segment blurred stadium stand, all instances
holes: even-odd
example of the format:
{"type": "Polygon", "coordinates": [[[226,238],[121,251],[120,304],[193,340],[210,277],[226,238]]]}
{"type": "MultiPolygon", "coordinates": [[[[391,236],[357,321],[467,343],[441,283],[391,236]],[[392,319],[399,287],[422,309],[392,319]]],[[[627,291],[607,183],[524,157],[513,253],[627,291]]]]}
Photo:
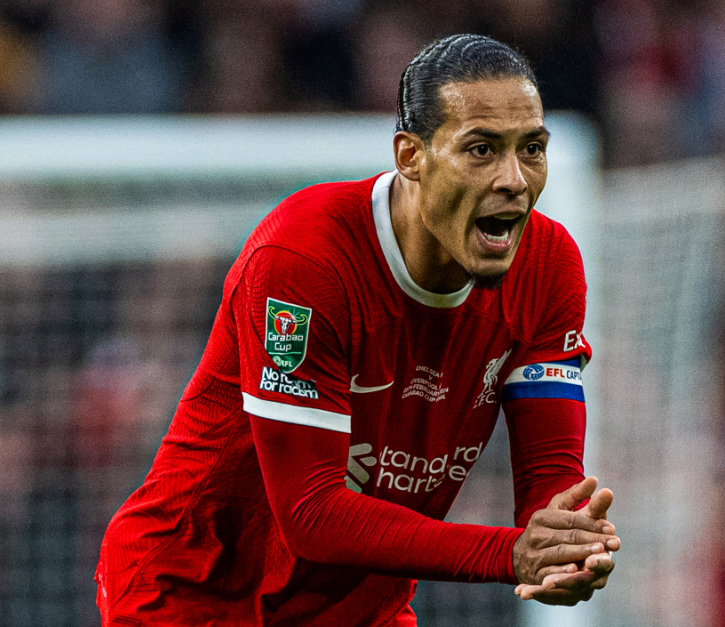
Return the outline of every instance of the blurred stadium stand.
{"type": "Polygon", "coordinates": [[[418,49],[433,38],[463,31],[490,35],[520,48],[534,62],[546,108],[578,111],[596,120],[603,134],[606,166],[634,165],[725,151],[725,4],[718,0],[505,0],[241,0],[0,0],[0,113],[224,113],[370,111],[393,112],[399,74],[418,49]]]}

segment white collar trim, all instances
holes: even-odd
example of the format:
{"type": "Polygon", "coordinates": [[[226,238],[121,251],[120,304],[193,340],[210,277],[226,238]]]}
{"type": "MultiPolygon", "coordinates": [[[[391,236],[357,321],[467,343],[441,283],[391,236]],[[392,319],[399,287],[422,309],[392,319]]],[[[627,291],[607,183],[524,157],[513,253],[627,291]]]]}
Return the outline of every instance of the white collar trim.
{"type": "Polygon", "coordinates": [[[440,294],[427,291],[417,285],[412,279],[408,271],[394,234],[390,212],[389,199],[390,186],[398,172],[394,171],[383,174],[376,180],[372,192],[372,202],[373,216],[379,241],[389,267],[396,281],[403,291],[418,302],[431,307],[440,308],[451,308],[459,306],[465,301],[472,289],[472,285],[468,284],[460,290],[449,294],[440,294]]]}

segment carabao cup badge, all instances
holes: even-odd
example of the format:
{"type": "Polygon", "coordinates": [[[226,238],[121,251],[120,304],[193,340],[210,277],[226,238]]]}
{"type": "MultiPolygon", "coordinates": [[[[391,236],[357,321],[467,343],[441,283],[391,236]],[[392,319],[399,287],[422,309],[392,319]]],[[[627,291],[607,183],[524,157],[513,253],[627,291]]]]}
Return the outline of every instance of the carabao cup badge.
{"type": "Polygon", "coordinates": [[[282,372],[289,373],[296,369],[302,362],[306,355],[307,346],[312,309],[289,303],[268,298],[265,337],[265,348],[275,364],[282,372]]]}

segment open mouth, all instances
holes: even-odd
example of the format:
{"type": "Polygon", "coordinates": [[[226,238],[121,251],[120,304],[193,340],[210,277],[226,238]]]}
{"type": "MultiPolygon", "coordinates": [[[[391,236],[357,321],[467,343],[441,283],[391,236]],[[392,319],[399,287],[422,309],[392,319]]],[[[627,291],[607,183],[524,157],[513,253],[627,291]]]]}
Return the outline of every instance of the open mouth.
{"type": "Polygon", "coordinates": [[[515,226],[522,216],[518,215],[513,216],[502,214],[499,215],[483,217],[476,219],[476,225],[479,230],[485,239],[495,244],[503,244],[508,243],[515,226]]]}

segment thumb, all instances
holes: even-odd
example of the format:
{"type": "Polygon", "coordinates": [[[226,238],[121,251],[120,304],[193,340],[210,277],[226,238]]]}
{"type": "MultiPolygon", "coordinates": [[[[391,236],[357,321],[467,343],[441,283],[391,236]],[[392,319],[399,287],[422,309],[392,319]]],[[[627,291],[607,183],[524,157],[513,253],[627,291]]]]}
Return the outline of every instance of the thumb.
{"type": "Polygon", "coordinates": [[[590,476],[570,488],[562,492],[555,495],[551,500],[548,506],[549,509],[556,509],[572,511],[583,501],[591,497],[597,486],[597,477],[590,476]]]}
{"type": "Polygon", "coordinates": [[[591,518],[600,519],[606,519],[608,510],[612,504],[614,498],[612,491],[607,488],[603,488],[593,494],[590,501],[581,511],[591,518]]]}

